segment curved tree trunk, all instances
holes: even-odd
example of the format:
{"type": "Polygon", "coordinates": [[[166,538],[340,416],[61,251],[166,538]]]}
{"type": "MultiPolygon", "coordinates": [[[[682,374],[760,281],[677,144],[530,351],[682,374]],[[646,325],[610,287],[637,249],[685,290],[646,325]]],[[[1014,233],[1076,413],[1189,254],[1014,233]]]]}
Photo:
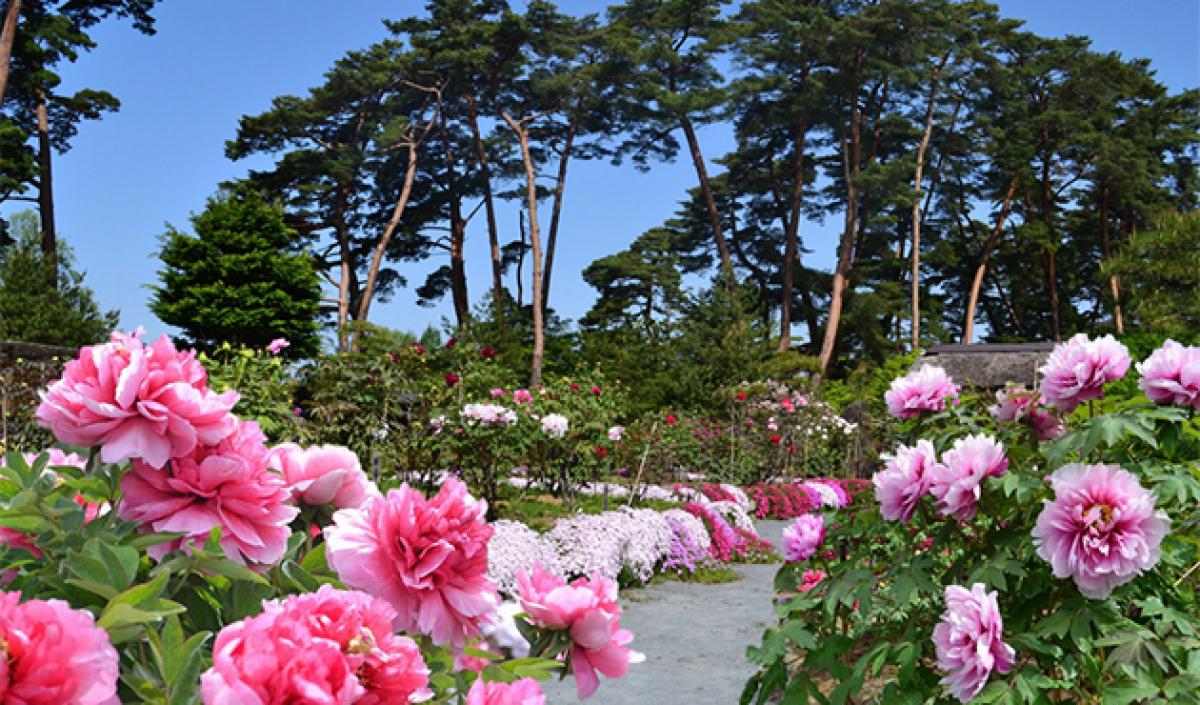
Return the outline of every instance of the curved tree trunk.
{"type": "Polygon", "coordinates": [[[21,0],[10,0],[6,9],[3,27],[0,31],[0,105],[5,97],[11,61],[11,53],[15,38],[21,7],[21,0]]]}
{"type": "Polygon", "coordinates": [[[857,95],[851,100],[850,139],[842,141],[842,155],[846,194],[846,206],[844,228],[839,247],[839,256],[832,283],[830,307],[823,340],[819,356],[819,368],[820,380],[825,378],[834,354],[845,291],[848,287],[858,233],[858,187],[856,181],[861,155],[861,135],[857,95]]]}
{"type": "Polygon", "coordinates": [[[725,238],[718,209],[694,126],[686,115],[680,115],[680,123],[685,135],[696,172],[718,252],[727,289],[731,292],[737,287],[729,248],[725,238]]]}
{"type": "Polygon", "coordinates": [[[409,155],[405,178],[401,193],[396,203],[391,217],[375,246],[366,279],[357,317],[361,321],[366,321],[374,294],[377,278],[388,246],[401,220],[412,190],[417,167],[417,145],[411,142],[408,146],[409,155]]]}
{"type": "MultiPolygon", "coordinates": [[[[1109,233],[1109,189],[1107,183],[1102,183],[1101,187],[1099,216],[1102,251],[1103,258],[1107,263],[1111,258],[1111,245],[1109,233]]],[[[1113,302],[1113,314],[1115,330],[1119,335],[1124,333],[1124,327],[1120,301],[1119,280],[1115,274],[1109,276],[1109,287],[1113,302]]]]}
{"type": "Polygon", "coordinates": [[[975,312],[978,304],[978,300],[985,274],[989,266],[991,252],[994,248],[1003,229],[1011,204],[1017,184],[1018,177],[1014,176],[1010,182],[996,223],[982,251],[980,262],[975,272],[967,303],[962,342],[967,345],[973,344],[975,312]]]}

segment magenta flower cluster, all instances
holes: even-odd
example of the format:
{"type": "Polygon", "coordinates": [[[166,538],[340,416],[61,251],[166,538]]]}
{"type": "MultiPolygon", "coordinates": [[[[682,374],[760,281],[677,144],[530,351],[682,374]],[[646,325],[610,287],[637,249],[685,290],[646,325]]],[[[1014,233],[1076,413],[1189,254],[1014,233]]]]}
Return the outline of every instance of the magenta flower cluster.
{"type": "Polygon", "coordinates": [[[940,366],[925,365],[920,368],[894,380],[888,392],[884,395],[889,413],[899,419],[909,419],[918,417],[923,412],[940,412],[945,410],[948,404],[957,404],[960,389],[940,366]]]}
{"type": "Polygon", "coordinates": [[[938,512],[944,516],[951,516],[962,522],[970,521],[976,513],[984,478],[1002,475],[1009,465],[1003,445],[990,436],[979,434],[957,440],[951,449],[943,453],[941,462],[935,461],[933,446],[927,441],[919,441],[915,447],[901,446],[896,453],[888,457],[885,469],[876,473],[873,480],[884,518],[906,522],[911,519],[920,499],[927,494],[936,500],[938,512]]]}

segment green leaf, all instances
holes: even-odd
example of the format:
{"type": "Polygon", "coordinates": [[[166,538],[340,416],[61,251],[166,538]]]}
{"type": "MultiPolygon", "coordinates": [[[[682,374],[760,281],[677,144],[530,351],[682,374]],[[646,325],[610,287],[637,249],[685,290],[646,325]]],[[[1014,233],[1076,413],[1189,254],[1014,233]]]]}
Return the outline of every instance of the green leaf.
{"type": "Polygon", "coordinates": [[[1152,698],[1159,693],[1159,687],[1152,685],[1148,685],[1130,682],[1119,682],[1106,685],[1101,695],[1101,705],[1123,705],[1152,698]]]}
{"type": "Polygon", "coordinates": [[[243,565],[242,565],[223,557],[211,556],[197,560],[195,566],[197,570],[223,576],[233,580],[240,580],[259,583],[265,585],[270,583],[262,576],[243,565]]]}

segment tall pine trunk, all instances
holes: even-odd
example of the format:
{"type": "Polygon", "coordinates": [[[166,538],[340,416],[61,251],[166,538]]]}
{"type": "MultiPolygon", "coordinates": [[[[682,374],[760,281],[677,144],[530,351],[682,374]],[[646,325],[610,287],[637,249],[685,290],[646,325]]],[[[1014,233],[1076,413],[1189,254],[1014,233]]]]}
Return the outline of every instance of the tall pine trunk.
{"type": "Polygon", "coordinates": [[[922,214],[921,209],[921,195],[924,163],[925,155],[931,139],[937,96],[940,85],[940,76],[950,56],[950,51],[942,56],[940,63],[931,71],[931,83],[925,118],[923,135],[917,151],[914,175],[914,190],[912,212],[911,295],[911,347],[914,352],[920,348],[920,258],[922,214]]]}
{"type": "Polygon", "coordinates": [[[338,287],[337,330],[338,352],[347,352],[349,348],[349,339],[345,328],[349,320],[351,285],[351,278],[353,271],[349,232],[345,217],[347,208],[345,186],[338,186],[335,198],[335,232],[339,255],[339,278],[338,287]]]}
{"type": "Polygon", "coordinates": [[[11,54],[19,19],[21,4],[21,0],[10,0],[6,10],[2,30],[0,30],[0,105],[5,97],[11,62],[11,54]]]}
{"type": "Polygon", "coordinates": [[[532,280],[531,284],[532,312],[534,338],[530,374],[530,387],[536,387],[541,381],[544,351],[543,294],[542,286],[543,266],[538,217],[536,171],[530,151],[528,133],[524,120],[516,121],[508,113],[503,113],[503,118],[518,137],[526,177],[527,207],[529,214],[529,230],[532,260],[532,280]]]}
{"type": "Polygon", "coordinates": [[[43,260],[55,273],[56,283],[58,267],[56,230],[54,212],[52,166],[52,147],[45,91],[39,87],[36,93],[36,116],[38,140],[38,163],[39,167],[38,186],[38,197],[41,232],[41,245],[43,260]]]}
{"type": "Polygon", "coordinates": [[[730,252],[724,233],[714,194],[694,127],[688,115],[684,114],[680,116],[680,123],[685,135],[696,172],[716,245],[727,290],[731,292],[736,288],[736,284],[730,252]]]}
{"type": "Polygon", "coordinates": [[[988,269],[990,261],[990,256],[1002,232],[1016,189],[1018,177],[1014,176],[1011,181],[1005,195],[997,221],[983,248],[979,264],[976,269],[969,294],[964,325],[962,343],[968,345],[973,344],[975,314],[984,276],[988,269]]]}
{"type": "Polygon", "coordinates": [[[439,111],[441,120],[440,125],[447,168],[447,178],[449,194],[451,281],[452,304],[455,312],[457,330],[461,333],[468,328],[470,316],[464,257],[466,223],[462,217],[461,206],[461,196],[458,189],[458,182],[454,166],[455,158],[446,122],[445,111],[439,111]]]}
{"type": "MultiPolygon", "coordinates": [[[[1112,257],[1109,230],[1109,188],[1107,182],[1102,182],[1100,189],[1100,212],[1099,212],[1102,255],[1105,262],[1109,261],[1112,257]]],[[[1120,300],[1119,278],[1114,274],[1109,276],[1109,287],[1113,302],[1113,314],[1115,330],[1119,335],[1124,333],[1123,319],[1120,300]]]]}
{"type": "Polygon", "coordinates": [[[468,118],[476,151],[476,159],[479,166],[484,195],[484,204],[491,258],[493,295],[496,321],[503,326],[504,313],[502,267],[501,253],[494,202],[494,196],[490,179],[490,165],[479,125],[476,103],[474,97],[468,94],[467,99],[468,118]]]}
{"type": "Polygon", "coordinates": [[[555,185],[552,210],[547,242],[544,271],[542,300],[544,306],[548,307],[550,294],[552,272],[555,255],[567,170],[576,131],[576,126],[573,121],[569,125],[562,156],[560,162],[555,185]]]}
{"type": "Polygon", "coordinates": [[[804,148],[807,126],[802,120],[793,141],[794,161],[794,169],[790,208],[786,225],[783,273],[783,283],[781,295],[781,310],[779,351],[785,351],[790,348],[792,303],[794,284],[794,272],[798,251],[798,232],[803,198],[804,178],[804,148]]]}

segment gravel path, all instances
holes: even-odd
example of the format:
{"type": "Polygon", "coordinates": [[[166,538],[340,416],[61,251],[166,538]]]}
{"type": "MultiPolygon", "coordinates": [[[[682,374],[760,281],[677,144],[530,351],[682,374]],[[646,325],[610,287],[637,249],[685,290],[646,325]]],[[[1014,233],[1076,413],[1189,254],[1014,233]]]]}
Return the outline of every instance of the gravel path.
{"type": "MultiPolygon", "coordinates": [[[[746,646],[759,643],[764,629],[774,620],[771,606],[776,565],[733,565],[742,576],[740,581],[715,585],[670,581],[646,589],[624,591],[622,625],[636,635],[631,647],[647,656],[644,663],[632,665],[626,678],[618,680],[602,679],[598,692],[586,701],[588,705],[736,705],[742,688],[754,669],[745,659],[746,646]]],[[[543,683],[548,705],[567,705],[578,702],[573,679],[543,683]]],[[[785,522],[763,521],[758,524],[759,533],[778,547],[785,522]]]]}

